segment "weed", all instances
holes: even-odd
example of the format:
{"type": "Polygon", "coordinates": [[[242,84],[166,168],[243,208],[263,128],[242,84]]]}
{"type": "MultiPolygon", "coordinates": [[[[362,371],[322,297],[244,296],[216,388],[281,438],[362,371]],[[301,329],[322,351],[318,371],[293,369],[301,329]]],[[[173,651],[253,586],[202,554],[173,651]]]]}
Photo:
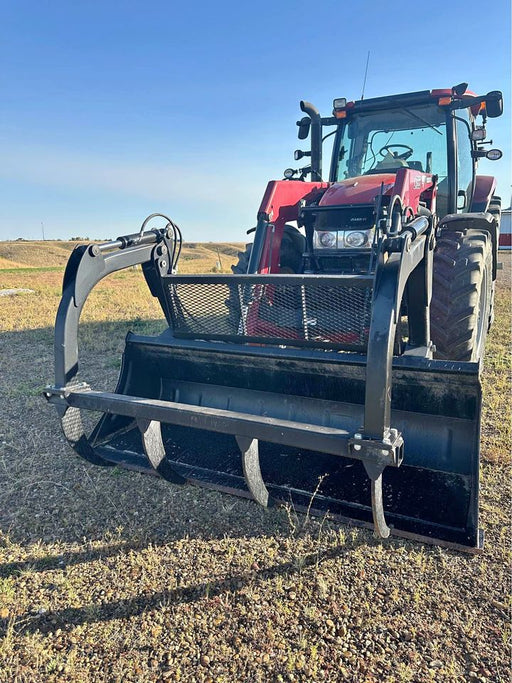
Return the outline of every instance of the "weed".
{"type": "Polygon", "coordinates": [[[319,477],[315,488],[313,492],[310,497],[307,508],[306,513],[303,524],[304,529],[308,525],[310,518],[310,514],[313,502],[316,497],[323,482],[328,475],[329,474],[324,474],[319,477]]]}
{"type": "Polygon", "coordinates": [[[15,593],[14,580],[12,577],[0,577],[0,600],[4,602],[10,601],[14,597],[15,593]]]}

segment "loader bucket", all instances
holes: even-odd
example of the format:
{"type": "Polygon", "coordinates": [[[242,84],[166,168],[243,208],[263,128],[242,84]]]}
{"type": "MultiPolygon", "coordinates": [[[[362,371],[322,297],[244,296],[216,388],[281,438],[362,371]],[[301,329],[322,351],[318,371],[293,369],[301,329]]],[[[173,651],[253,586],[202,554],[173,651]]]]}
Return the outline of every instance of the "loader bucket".
{"type": "MultiPolygon", "coordinates": [[[[204,349],[197,343],[128,335],[120,380],[110,408],[114,410],[117,401],[127,401],[122,412],[127,414],[134,406],[130,397],[138,397],[136,405],[147,420],[158,420],[160,402],[214,409],[253,417],[252,435],[258,432],[257,419],[281,421],[281,430],[290,429],[287,441],[297,440],[295,446],[259,440],[260,472],[272,499],[307,507],[313,496],[313,509],[366,523],[372,523],[370,481],[361,461],[326,452],[330,430],[356,434],[363,420],[365,384],[365,360],[358,356],[341,363],[336,353],[316,354],[300,350],[272,353],[257,347],[249,351],[225,350],[220,344],[204,349]],[[291,433],[292,424],[304,425],[304,432],[291,433]],[[319,433],[311,433],[314,424],[319,433]]],[[[393,369],[392,421],[404,438],[404,461],[400,468],[387,467],[383,479],[384,512],[389,525],[408,534],[473,546],[478,545],[477,511],[480,392],[477,364],[432,361],[425,367],[415,359],[406,364],[397,359],[393,369]]],[[[172,470],[184,479],[241,495],[251,495],[245,481],[240,450],[234,435],[203,428],[199,411],[196,426],[166,423],[162,406],[162,436],[167,462],[172,470]]],[[[93,435],[93,448],[104,460],[135,467],[148,467],[140,431],[131,415],[105,414],[93,435]]],[[[91,396],[89,408],[105,408],[101,401],[96,405],[91,396]]]]}
{"type": "Polygon", "coordinates": [[[220,276],[184,276],[167,272],[162,262],[158,230],[153,237],[124,249],[82,250],[68,264],[56,328],[56,384],[45,391],[46,398],[57,406],[67,438],[78,453],[96,464],[119,464],[128,468],[154,472],[176,484],[193,483],[252,498],[264,505],[287,503],[373,527],[380,536],[394,535],[468,549],[482,546],[478,522],[479,427],[481,407],[480,364],[432,360],[427,343],[422,351],[393,357],[397,312],[410,274],[419,272],[428,256],[429,244],[418,236],[404,253],[392,252],[376,276],[220,276]],[[99,392],[77,381],[76,330],[82,304],[94,283],[106,274],[135,263],[143,263],[151,292],[159,298],[170,328],[157,337],[128,334],[117,391],[99,392]],[[103,415],[88,440],[81,427],[80,410],[102,411],[103,415]]]}

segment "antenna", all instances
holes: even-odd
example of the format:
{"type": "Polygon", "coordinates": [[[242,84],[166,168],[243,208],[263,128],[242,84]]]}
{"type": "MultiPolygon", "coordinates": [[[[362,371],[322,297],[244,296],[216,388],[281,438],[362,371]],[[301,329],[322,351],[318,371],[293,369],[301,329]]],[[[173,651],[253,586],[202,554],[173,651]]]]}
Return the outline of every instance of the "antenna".
{"type": "Polygon", "coordinates": [[[370,51],[368,51],[367,56],[365,71],[363,85],[362,89],[361,100],[365,99],[364,98],[364,95],[367,77],[370,55],[370,51]]]}

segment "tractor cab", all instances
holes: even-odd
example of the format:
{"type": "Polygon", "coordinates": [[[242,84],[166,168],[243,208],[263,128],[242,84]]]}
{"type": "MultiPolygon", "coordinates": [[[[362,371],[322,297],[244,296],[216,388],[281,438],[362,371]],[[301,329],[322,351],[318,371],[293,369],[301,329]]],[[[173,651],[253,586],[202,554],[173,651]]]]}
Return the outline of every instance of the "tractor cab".
{"type": "MultiPolygon", "coordinates": [[[[343,98],[334,99],[333,117],[321,118],[313,106],[304,102],[300,105],[309,117],[299,121],[299,138],[305,138],[311,132],[311,152],[295,151],[295,159],[311,156],[311,165],[300,170],[302,180],[308,172],[313,180],[322,180],[322,143],[328,135],[335,135],[328,178],[330,187],[307,203],[302,211],[302,225],[311,232],[310,247],[311,256],[306,266],[315,270],[333,272],[362,272],[372,262],[367,253],[387,231],[396,232],[398,221],[406,223],[419,215],[429,215],[434,224],[445,215],[485,209],[473,200],[482,196],[486,188],[485,176],[477,177],[476,170],[478,159],[483,156],[493,159],[501,158],[500,150],[485,150],[485,122],[487,117],[500,116],[502,109],[501,92],[492,92],[481,98],[468,91],[466,83],[449,90],[433,90],[348,102],[343,98]],[[334,130],[325,135],[323,130],[333,126],[334,130]],[[483,118],[477,126],[477,115],[483,118]]],[[[288,170],[284,177],[293,178],[288,170]]]]}

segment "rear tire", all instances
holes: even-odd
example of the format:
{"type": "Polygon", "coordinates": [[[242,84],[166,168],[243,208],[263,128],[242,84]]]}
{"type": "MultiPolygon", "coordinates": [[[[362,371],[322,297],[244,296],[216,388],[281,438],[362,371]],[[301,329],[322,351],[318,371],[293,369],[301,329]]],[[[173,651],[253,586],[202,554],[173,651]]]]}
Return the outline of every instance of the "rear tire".
{"type": "Polygon", "coordinates": [[[467,230],[463,232],[444,230],[440,235],[434,255],[433,280],[433,290],[430,310],[432,340],[436,347],[435,358],[462,361],[474,361],[483,356],[490,315],[492,295],[492,240],[488,232],[477,230],[467,230]]]}

